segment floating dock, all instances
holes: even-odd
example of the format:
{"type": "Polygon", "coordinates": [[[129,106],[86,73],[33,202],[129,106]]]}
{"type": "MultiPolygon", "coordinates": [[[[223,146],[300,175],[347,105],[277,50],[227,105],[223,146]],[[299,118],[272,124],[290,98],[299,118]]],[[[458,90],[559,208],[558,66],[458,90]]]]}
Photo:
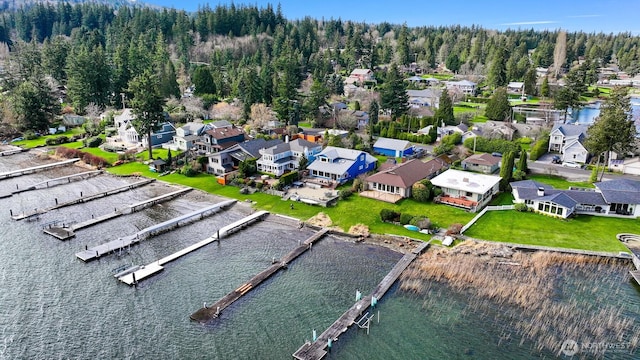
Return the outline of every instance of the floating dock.
{"type": "Polygon", "coordinates": [[[58,185],[63,184],[66,179],[66,183],[70,183],[73,180],[84,180],[90,177],[99,175],[104,172],[101,170],[95,170],[91,171],[85,172],[80,173],[57,178],[47,180],[30,186],[20,190],[16,184],[16,190],[12,191],[12,194],[16,194],[41,188],[47,188],[58,185]]]}
{"type": "Polygon", "coordinates": [[[128,236],[103,244],[88,248],[75,254],[80,259],[85,262],[97,259],[104,255],[129,247],[136,244],[145,239],[181,226],[180,222],[192,222],[197,218],[201,219],[208,214],[212,214],[235,203],[237,200],[227,200],[195,211],[144,229],[135,234],[128,236]]]}
{"type": "Polygon", "coordinates": [[[87,202],[136,188],[153,182],[156,179],[147,179],[140,181],[117,188],[91,195],[83,196],[67,202],[62,203],[58,203],[55,198],[56,205],[48,208],[36,209],[33,212],[16,215],[11,214],[12,219],[17,220],[30,219],[53,210],[65,207],[87,202]]]}
{"type": "Polygon", "coordinates": [[[221,228],[214,235],[175,253],[146,265],[140,266],[135,270],[117,277],[120,281],[129,285],[133,285],[140,281],[157,273],[164,269],[163,265],[164,265],[192,252],[213,242],[218,241],[232,232],[237,229],[247,226],[252,223],[260,220],[264,217],[269,214],[267,211],[260,211],[221,228]]]}
{"type": "Polygon", "coordinates": [[[330,347],[330,343],[338,340],[339,336],[355,323],[357,318],[361,316],[367,310],[371,304],[375,304],[377,300],[381,299],[395,282],[401,274],[413,261],[422,252],[430,245],[430,241],[421,244],[410,253],[404,255],[378,285],[371,294],[359,300],[339,318],[314,341],[306,343],[293,354],[294,358],[300,360],[318,360],[323,358],[327,354],[326,347],[330,347]]]}
{"type": "Polygon", "coordinates": [[[256,287],[281,269],[286,268],[288,264],[311,247],[313,243],[319,240],[330,230],[323,228],[275,263],[255,276],[250,280],[242,285],[219,300],[211,306],[204,307],[190,315],[191,319],[200,323],[204,324],[219,317],[223,310],[225,309],[248,292],[256,287]]]}
{"type": "Polygon", "coordinates": [[[8,156],[16,154],[23,152],[28,151],[28,149],[18,148],[20,147],[16,147],[13,149],[7,150],[0,152],[0,156],[8,156]]]}
{"type": "Polygon", "coordinates": [[[156,197],[134,204],[133,204],[121,209],[117,209],[113,212],[89,219],[85,221],[70,225],[62,223],[56,223],[43,227],[44,232],[57,238],[60,240],[65,240],[75,236],[75,231],[101,223],[118,217],[123,215],[132,213],[153,205],[169,200],[192,190],[192,188],[185,188],[156,197]]]}
{"type": "Polygon", "coordinates": [[[59,162],[48,164],[22,169],[15,170],[8,172],[0,173],[0,180],[8,179],[9,178],[21,176],[51,169],[63,166],[74,163],[80,160],[79,158],[71,159],[59,162]]]}

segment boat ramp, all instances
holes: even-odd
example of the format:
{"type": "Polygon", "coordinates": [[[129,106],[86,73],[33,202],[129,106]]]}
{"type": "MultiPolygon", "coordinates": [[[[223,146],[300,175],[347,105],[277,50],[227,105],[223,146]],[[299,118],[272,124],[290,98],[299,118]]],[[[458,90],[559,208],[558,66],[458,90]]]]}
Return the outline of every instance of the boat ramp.
{"type": "Polygon", "coordinates": [[[127,248],[138,243],[142,240],[173,229],[182,225],[188,223],[201,219],[208,215],[215,213],[232,205],[235,204],[236,200],[227,200],[195,211],[155,225],[149,227],[142,230],[135,234],[123,237],[103,244],[88,248],[75,254],[80,259],[85,262],[97,259],[104,255],[127,248]]]}
{"type": "Polygon", "coordinates": [[[330,230],[324,227],[278,261],[252,278],[252,279],[245,283],[216,302],[211,306],[206,306],[189,315],[191,319],[200,323],[205,324],[219,317],[222,311],[270,277],[281,269],[286,268],[288,264],[300,255],[312,247],[313,243],[319,240],[330,230]]]}
{"type": "Polygon", "coordinates": [[[63,222],[58,221],[44,225],[43,230],[44,232],[61,240],[66,240],[75,236],[75,231],[101,223],[126,214],[130,214],[151,206],[174,198],[192,190],[192,188],[185,188],[169,193],[165,194],[137,203],[129,205],[121,209],[117,209],[113,212],[96,217],[92,215],[91,219],[81,222],[73,224],[66,224],[63,222]]]}
{"type": "Polygon", "coordinates": [[[257,212],[226,226],[222,227],[213,235],[201,241],[186,248],[149,264],[141,266],[136,266],[114,276],[122,282],[129,285],[135,285],[140,281],[157,273],[164,269],[164,265],[192,252],[213,242],[219,240],[235,231],[252,223],[260,220],[270,213],[266,211],[259,211],[257,212]]]}
{"type": "Polygon", "coordinates": [[[52,210],[87,202],[122,192],[146,185],[156,180],[154,179],[146,179],[137,182],[113,189],[90,195],[82,196],[82,192],[80,197],[63,203],[58,203],[57,197],[55,200],[55,205],[47,208],[40,209],[36,208],[33,212],[28,212],[16,215],[10,210],[10,212],[12,219],[17,220],[29,219],[37,217],[52,210]]]}
{"type": "Polygon", "coordinates": [[[327,354],[326,347],[330,348],[333,341],[337,341],[339,336],[355,323],[362,327],[362,322],[367,323],[374,317],[367,314],[361,315],[371,306],[375,306],[378,300],[382,298],[402,273],[413,261],[416,257],[420,254],[430,245],[430,241],[421,244],[410,253],[405,254],[377,286],[371,294],[360,299],[317,338],[312,342],[307,342],[293,354],[294,358],[300,360],[316,360],[321,359],[327,354]],[[356,321],[359,316],[360,320],[356,321]]]}
{"type": "Polygon", "coordinates": [[[21,169],[10,171],[11,172],[0,173],[0,180],[9,179],[7,178],[17,177],[38,172],[47,170],[52,169],[58,167],[65,166],[76,162],[80,160],[78,157],[73,159],[66,160],[59,162],[36,166],[28,168],[21,169]]]}

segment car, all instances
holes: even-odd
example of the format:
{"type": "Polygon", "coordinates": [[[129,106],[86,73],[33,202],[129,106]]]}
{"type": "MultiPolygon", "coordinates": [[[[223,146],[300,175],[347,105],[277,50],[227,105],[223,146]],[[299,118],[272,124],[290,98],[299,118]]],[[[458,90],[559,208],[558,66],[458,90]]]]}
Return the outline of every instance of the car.
{"type": "Polygon", "coordinates": [[[493,152],[491,155],[495,157],[502,157],[502,154],[498,152],[493,152]]]}
{"type": "Polygon", "coordinates": [[[582,165],[578,163],[570,161],[561,162],[563,167],[575,168],[579,169],[582,168],[582,165]]]}
{"type": "Polygon", "coordinates": [[[561,156],[556,155],[555,154],[552,158],[551,162],[555,164],[561,164],[562,162],[561,158],[559,157],[561,156]]]}

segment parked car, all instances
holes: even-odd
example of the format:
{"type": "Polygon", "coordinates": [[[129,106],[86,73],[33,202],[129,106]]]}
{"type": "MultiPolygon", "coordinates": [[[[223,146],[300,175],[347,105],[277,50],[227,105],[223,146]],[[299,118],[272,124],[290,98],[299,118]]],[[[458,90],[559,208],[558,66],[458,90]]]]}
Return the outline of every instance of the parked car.
{"type": "Polygon", "coordinates": [[[556,155],[555,154],[552,158],[551,162],[555,164],[561,164],[562,162],[561,158],[559,157],[561,156],[556,155]]]}
{"type": "Polygon", "coordinates": [[[574,168],[578,168],[578,169],[582,168],[582,165],[578,163],[570,161],[566,161],[562,163],[562,166],[565,167],[574,168]]]}
{"type": "Polygon", "coordinates": [[[491,155],[495,157],[502,157],[502,154],[498,152],[493,152],[491,155]]]}

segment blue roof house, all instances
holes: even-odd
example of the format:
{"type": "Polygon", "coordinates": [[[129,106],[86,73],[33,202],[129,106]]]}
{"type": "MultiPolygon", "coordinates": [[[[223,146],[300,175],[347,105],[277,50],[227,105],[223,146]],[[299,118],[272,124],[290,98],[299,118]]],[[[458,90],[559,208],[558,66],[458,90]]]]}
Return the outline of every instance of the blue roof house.
{"type": "Polygon", "coordinates": [[[317,154],[315,160],[308,166],[309,174],[312,178],[315,178],[328,185],[341,184],[355,178],[359,175],[374,170],[376,166],[377,159],[371,155],[363,151],[334,147],[328,146],[321,152],[317,154]]]}
{"type": "Polygon", "coordinates": [[[375,153],[391,157],[406,157],[411,155],[414,153],[414,149],[410,142],[405,140],[401,140],[385,138],[380,137],[373,146],[373,151],[375,153]]]}

